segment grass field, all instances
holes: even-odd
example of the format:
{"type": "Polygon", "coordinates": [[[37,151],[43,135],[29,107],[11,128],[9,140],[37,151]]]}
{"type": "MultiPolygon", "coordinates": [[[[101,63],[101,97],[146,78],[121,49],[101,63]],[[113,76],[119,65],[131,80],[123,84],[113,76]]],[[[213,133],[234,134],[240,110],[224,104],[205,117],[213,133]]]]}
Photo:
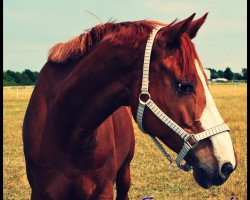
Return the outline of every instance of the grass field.
{"type": "MultiPolygon", "coordinates": [[[[210,88],[218,108],[224,120],[230,126],[232,140],[235,146],[238,159],[238,166],[236,171],[231,175],[229,179],[224,185],[206,190],[203,189],[195,182],[191,173],[186,173],[181,171],[174,173],[168,170],[166,162],[161,154],[156,148],[148,136],[141,133],[135,124],[136,144],[136,149],[134,158],[131,165],[132,185],[129,194],[131,200],[139,200],[146,196],[152,196],[154,200],[181,199],[208,199],[229,200],[232,195],[238,200],[247,200],[247,127],[246,123],[247,87],[246,83],[239,85],[211,85],[210,88]]],[[[30,190],[26,176],[22,142],[22,124],[24,115],[32,90],[32,88],[15,90],[4,88],[3,105],[3,174],[3,200],[10,200],[29,199],[30,194],[30,190]]],[[[170,153],[174,156],[177,155],[170,153]]]]}

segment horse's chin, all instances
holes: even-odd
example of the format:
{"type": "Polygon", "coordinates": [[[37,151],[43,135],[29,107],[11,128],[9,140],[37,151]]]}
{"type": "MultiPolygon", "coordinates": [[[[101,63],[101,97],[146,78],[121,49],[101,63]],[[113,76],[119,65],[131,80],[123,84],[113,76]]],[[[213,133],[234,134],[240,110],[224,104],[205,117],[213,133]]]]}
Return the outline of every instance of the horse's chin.
{"type": "Polygon", "coordinates": [[[201,168],[195,168],[194,166],[193,171],[193,175],[195,180],[202,188],[207,189],[211,188],[213,186],[219,186],[223,184],[227,179],[228,178],[223,178],[215,172],[207,171],[201,168]]]}
{"type": "Polygon", "coordinates": [[[212,184],[207,180],[206,176],[203,175],[205,174],[200,173],[196,173],[194,169],[193,171],[193,175],[195,180],[202,188],[207,189],[211,188],[212,186],[212,184]]]}

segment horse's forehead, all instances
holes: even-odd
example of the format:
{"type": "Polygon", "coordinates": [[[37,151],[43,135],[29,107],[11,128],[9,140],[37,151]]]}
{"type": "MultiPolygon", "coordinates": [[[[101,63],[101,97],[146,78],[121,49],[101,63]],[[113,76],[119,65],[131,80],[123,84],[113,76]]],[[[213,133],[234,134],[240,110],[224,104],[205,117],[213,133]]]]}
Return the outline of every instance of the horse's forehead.
{"type": "Polygon", "coordinates": [[[198,77],[197,71],[195,66],[195,62],[196,58],[194,57],[190,57],[190,59],[188,63],[187,62],[183,62],[180,57],[172,55],[170,55],[162,60],[163,65],[165,69],[166,70],[178,79],[183,79],[188,80],[197,79],[198,77]]]}
{"type": "MultiPolygon", "coordinates": [[[[185,34],[185,35],[181,37],[180,42],[176,47],[172,47],[167,45],[163,50],[162,46],[160,49],[165,52],[164,53],[162,58],[162,65],[163,63],[165,69],[177,78],[184,79],[192,79],[197,78],[197,73],[195,65],[195,61],[196,59],[200,60],[199,59],[194,46],[189,37],[185,34]]],[[[161,43],[167,43],[167,41],[164,41],[164,38],[159,39],[161,43]]]]}

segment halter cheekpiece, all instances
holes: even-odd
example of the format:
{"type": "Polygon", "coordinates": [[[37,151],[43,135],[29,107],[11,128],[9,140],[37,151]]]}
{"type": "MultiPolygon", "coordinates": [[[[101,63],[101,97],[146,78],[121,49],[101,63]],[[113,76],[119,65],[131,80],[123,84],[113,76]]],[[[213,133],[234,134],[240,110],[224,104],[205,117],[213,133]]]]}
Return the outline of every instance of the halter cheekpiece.
{"type": "Polygon", "coordinates": [[[188,133],[172,120],[157,106],[151,98],[150,94],[148,90],[149,86],[149,74],[150,58],[154,39],[157,33],[163,26],[156,26],[152,31],[148,39],[146,46],[144,58],[143,71],[142,83],[141,92],[139,96],[139,104],[137,112],[137,122],[138,126],[142,132],[146,133],[143,128],[143,114],[146,106],[166,125],[170,128],[184,140],[184,144],[181,150],[178,155],[176,160],[172,159],[161,144],[156,137],[149,135],[153,141],[162,153],[170,162],[169,168],[173,171],[176,171],[180,169],[187,171],[191,170],[192,166],[187,162],[183,165],[181,163],[184,158],[190,150],[197,146],[199,141],[210,137],[223,132],[230,130],[228,126],[224,123],[204,131],[196,134],[190,134],[188,133]],[[175,162],[178,168],[175,170],[170,167],[174,160],[175,162]],[[145,102],[141,99],[142,95],[149,97],[145,102]]]}

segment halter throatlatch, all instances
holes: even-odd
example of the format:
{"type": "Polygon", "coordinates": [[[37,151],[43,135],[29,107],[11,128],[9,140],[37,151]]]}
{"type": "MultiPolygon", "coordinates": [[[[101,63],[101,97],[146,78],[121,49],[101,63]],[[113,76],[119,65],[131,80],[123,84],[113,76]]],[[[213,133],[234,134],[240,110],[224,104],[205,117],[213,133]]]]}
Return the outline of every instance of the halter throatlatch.
{"type": "Polygon", "coordinates": [[[184,158],[190,150],[197,146],[199,141],[217,134],[230,130],[228,126],[224,123],[204,131],[196,134],[190,134],[188,133],[172,120],[157,106],[151,98],[150,94],[148,90],[149,86],[149,71],[151,51],[153,45],[154,39],[157,33],[163,26],[156,26],[152,31],[147,42],[146,47],[144,58],[143,71],[142,83],[141,92],[139,96],[139,104],[137,112],[137,122],[138,126],[142,132],[146,133],[143,128],[143,114],[146,106],[166,125],[170,128],[184,140],[184,144],[176,159],[176,160],[173,160],[155,136],[149,135],[153,141],[162,153],[170,162],[170,169],[174,171],[181,169],[185,171],[188,171],[192,169],[192,166],[186,162],[183,166],[181,163],[184,158]],[[175,170],[171,167],[172,162],[175,161],[178,168],[175,170]],[[142,95],[147,96],[147,100],[145,101],[141,100],[142,95]]]}

